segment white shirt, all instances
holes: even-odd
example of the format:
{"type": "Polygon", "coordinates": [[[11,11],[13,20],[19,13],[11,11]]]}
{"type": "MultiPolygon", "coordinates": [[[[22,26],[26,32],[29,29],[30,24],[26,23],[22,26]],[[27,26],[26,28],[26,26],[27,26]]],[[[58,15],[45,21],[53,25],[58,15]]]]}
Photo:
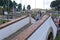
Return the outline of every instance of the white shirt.
{"type": "Polygon", "coordinates": [[[8,15],[8,12],[6,11],[3,13],[6,15],[8,15]]]}

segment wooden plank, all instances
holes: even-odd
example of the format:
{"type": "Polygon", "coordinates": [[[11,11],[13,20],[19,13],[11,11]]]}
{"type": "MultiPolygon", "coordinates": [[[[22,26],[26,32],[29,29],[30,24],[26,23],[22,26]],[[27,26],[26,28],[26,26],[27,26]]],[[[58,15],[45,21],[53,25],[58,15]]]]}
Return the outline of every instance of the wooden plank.
{"type": "Polygon", "coordinates": [[[13,40],[26,40],[39,28],[50,16],[47,14],[48,15],[44,15],[41,20],[37,21],[36,23],[32,25],[28,28],[26,29],[22,32],[12,39],[13,40]]]}
{"type": "Polygon", "coordinates": [[[4,28],[10,25],[23,19],[29,16],[27,15],[25,15],[21,17],[13,20],[4,24],[0,25],[0,29],[4,28]]]}

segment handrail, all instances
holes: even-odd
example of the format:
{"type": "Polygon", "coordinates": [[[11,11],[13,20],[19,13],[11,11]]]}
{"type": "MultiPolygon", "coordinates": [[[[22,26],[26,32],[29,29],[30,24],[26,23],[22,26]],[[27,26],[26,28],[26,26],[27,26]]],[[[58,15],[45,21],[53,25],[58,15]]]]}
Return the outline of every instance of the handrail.
{"type": "Polygon", "coordinates": [[[25,15],[21,17],[13,20],[11,21],[0,25],[0,29],[4,28],[10,25],[23,19],[29,16],[27,15],[25,15]]]}
{"type": "Polygon", "coordinates": [[[36,22],[36,23],[32,25],[28,28],[23,31],[11,40],[27,40],[38,28],[51,16],[47,14],[45,15],[41,18],[42,19],[36,22]]]}

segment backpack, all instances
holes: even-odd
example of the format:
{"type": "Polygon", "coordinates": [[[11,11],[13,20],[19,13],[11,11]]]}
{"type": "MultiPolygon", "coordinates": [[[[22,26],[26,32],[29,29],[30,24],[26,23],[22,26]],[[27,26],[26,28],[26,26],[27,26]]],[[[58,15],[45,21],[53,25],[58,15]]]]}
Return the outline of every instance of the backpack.
{"type": "Polygon", "coordinates": [[[60,20],[59,18],[58,24],[60,24],[60,20]]]}

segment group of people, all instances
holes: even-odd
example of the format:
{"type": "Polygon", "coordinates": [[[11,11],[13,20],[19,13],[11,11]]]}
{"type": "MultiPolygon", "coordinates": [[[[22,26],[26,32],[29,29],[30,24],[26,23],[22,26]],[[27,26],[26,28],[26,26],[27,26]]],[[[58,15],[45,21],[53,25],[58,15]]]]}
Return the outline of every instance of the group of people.
{"type": "Polygon", "coordinates": [[[54,20],[54,21],[59,28],[60,26],[60,15],[59,17],[55,17],[54,20]]]}
{"type": "MultiPolygon", "coordinates": [[[[35,17],[36,22],[37,21],[41,19],[42,14],[41,11],[40,12],[39,11],[35,17]]],[[[56,22],[59,28],[60,26],[60,16],[57,18],[56,16],[54,20],[55,22],[55,24],[56,22]]]]}

